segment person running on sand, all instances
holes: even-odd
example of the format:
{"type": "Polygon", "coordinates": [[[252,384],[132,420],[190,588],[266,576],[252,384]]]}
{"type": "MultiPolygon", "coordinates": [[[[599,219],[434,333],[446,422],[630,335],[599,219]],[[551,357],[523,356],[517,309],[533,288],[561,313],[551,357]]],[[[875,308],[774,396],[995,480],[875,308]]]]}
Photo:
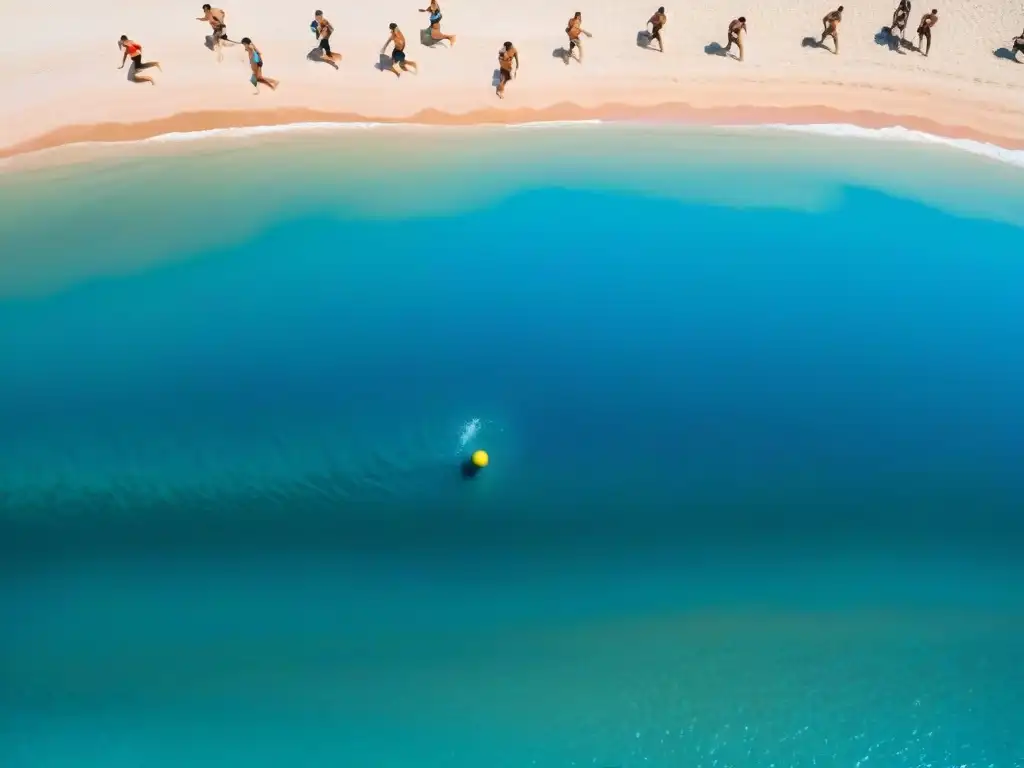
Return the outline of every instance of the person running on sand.
{"type": "Polygon", "coordinates": [[[572,51],[578,48],[578,62],[582,64],[583,54],[583,50],[580,38],[581,34],[592,38],[591,34],[582,28],[582,16],[581,12],[577,11],[567,24],[566,30],[569,40],[569,48],[564,61],[567,65],[572,57],[572,51]]]}
{"type": "Polygon", "coordinates": [[[498,53],[499,75],[499,81],[496,89],[496,93],[499,98],[504,98],[504,91],[508,82],[516,76],[519,67],[518,52],[511,42],[506,41],[498,53]],[[515,70],[511,69],[514,62],[515,70]]]}
{"type": "Polygon", "coordinates": [[[260,83],[265,84],[274,91],[280,82],[270,78],[263,77],[262,69],[265,62],[263,55],[254,43],[247,37],[243,37],[240,41],[248,55],[252,73],[250,81],[256,89],[257,94],[259,92],[258,85],[260,83]]]}
{"type": "Polygon", "coordinates": [[[392,61],[392,65],[389,71],[399,77],[403,71],[409,71],[410,66],[415,73],[418,73],[418,67],[416,63],[406,59],[405,49],[406,43],[406,39],[396,23],[389,23],[390,35],[381,50],[381,54],[385,56],[388,46],[393,44],[393,50],[391,55],[392,61]]]}
{"type": "Polygon", "coordinates": [[[838,55],[839,51],[838,34],[839,25],[842,19],[843,6],[839,6],[836,10],[829,12],[823,19],[823,32],[818,45],[823,46],[826,37],[832,37],[834,44],[834,53],[838,55]]]}
{"type": "Polygon", "coordinates": [[[1022,31],[1021,35],[1015,38],[1012,43],[1012,49],[1013,59],[1016,60],[1016,54],[1020,52],[1024,53],[1024,31],[1022,31]]]}
{"type": "Polygon", "coordinates": [[[728,43],[723,53],[727,55],[735,43],[739,51],[739,60],[741,63],[744,59],[744,51],[743,38],[746,33],[746,18],[742,16],[730,22],[728,29],[728,43]]]}
{"type": "Polygon", "coordinates": [[[667,17],[665,11],[665,7],[662,6],[654,13],[647,23],[651,27],[651,31],[648,46],[655,40],[659,43],[659,52],[664,52],[664,46],[661,31],[667,23],[667,17]]]}
{"type": "Polygon", "coordinates": [[[429,18],[431,35],[431,39],[435,41],[447,40],[452,47],[456,40],[456,36],[443,34],[440,27],[440,23],[442,19],[442,14],[437,0],[431,0],[427,8],[419,9],[420,12],[425,12],[430,14],[429,18]]]}
{"type": "Polygon", "coordinates": [[[901,0],[893,15],[892,25],[888,31],[891,38],[897,29],[900,33],[901,39],[905,41],[905,34],[911,8],[911,4],[910,0],[901,0]]]}
{"type": "Polygon", "coordinates": [[[123,49],[123,55],[122,62],[119,69],[124,68],[125,64],[130,56],[132,64],[130,72],[134,82],[148,82],[155,85],[154,80],[148,76],[142,76],[137,73],[143,70],[154,67],[162,71],[159,62],[142,62],[142,46],[138,43],[130,39],[126,35],[122,35],[118,41],[119,48],[123,49]]]}
{"type": "Polygon", "coordinates": [[[319,43],[318,47],[321,53],[321,60],[338,69],[338,63],[342,58],[341,54],[332,52],[330,44],[330,38],[334,31],[334,27],[324,16],[322,10],[315,10],[315,22],[319,43]]]}
{"type": "Polygon", "coordinates": [[[202,8],[204,15],[196,19],[210,24],[213,33],[212,36],[214,51],[218,53],[218,61],[222,60],[223,56],[221,45],[221,40],[227,40],[226,29],[226,14],[221,8],[212,8],[210,4],[204,4],[202,8]]]}
{"type": "Polygon", "coordinates": [[[918,40],[918,49],[920,52],[922,45],[922,41],[926,41],[926,45],[922,55],[928,56],[931,45],[931,30],[937,24],[938,18],[936,9],[932,9],[930,13],[924,15],[917,30],[918,40]]]}

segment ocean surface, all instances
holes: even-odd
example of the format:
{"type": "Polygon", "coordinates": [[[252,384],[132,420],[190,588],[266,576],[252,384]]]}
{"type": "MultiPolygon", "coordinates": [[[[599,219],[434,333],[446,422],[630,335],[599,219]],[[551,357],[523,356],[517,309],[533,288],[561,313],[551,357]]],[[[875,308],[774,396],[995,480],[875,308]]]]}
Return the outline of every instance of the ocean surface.
{"type": "Polygon", "coordinates": [[[1024,767],[1024,173],[1019,164],[939,145],[771,130],[583,125],[540,128],[315,130],[91,148],[88,156],[0,176],[0,765],[13,768],[167,766],[741,768],[916,766],[1024,767]],[[459,469],[474,449],[487,450],[491,465],[470,480],[459,469]]]}

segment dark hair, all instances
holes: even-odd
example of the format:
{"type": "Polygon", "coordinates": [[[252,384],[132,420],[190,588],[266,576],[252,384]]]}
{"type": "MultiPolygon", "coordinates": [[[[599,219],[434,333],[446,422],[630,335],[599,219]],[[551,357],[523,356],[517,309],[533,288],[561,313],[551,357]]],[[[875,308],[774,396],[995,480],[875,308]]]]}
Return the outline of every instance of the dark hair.
{"type": "Polygon", "coordinates": [[[843,6],[839,6],[837,10],[840,12],[841,12],[845,9],[844,8],[843,6]]]}
{"type": "Polygon", "coordinates": [[[389,24],[389,29],[393,31],[396,29],[398,25],[395,23],[393,22],[389,24]]]}
{"type": "Polygon", "coordinates": [[[574,18],[581,18],[582,15],[580,11],[576,11],[578,12],[575,12],[574,18]]]}
{"type": "Polygon", "coordinates": [[[746,21],[745,17],[742,16],[737,19],[742,23],[745,23],[746,21]]]}
{"type": "Polygon", "coordinates": [[[204,11],[208,11],[212,9],[211,8],[210,4],[205,4],[201,7],[204,11]]]}
{"type": "Polygon", "coordinates": [[[249,37],[244,37],[239,41],[244,45],[249,45],[253,43],[249,37]]]}
{"type": "Polygon", "coordinates": [[[323,14],[322,10],[316,10],[314,14],[317,17],[322,16],[323,14]]]}
{"type": "Polygon", "coordinates": [[[934,15],[937,15],[937,9],[932,9],[931,13],[934,15]]]}
{"type": "Polygon", "coordinates": [[[514,47],[511,41],[506,41],[504,44],[506,51],[514,47]]]}
{"type": "Polygon", "coordinates": [[[665,7],[663,6],[658,8],[658,13],[664,14],[665,12],[665,7]]]}
{"type": "Polygon", "coordinates": [[[128,39],[129,39],[127,35],[121,35],[120,37],[120,41],[125,42],[123,41],[128,41],[128,39]]]}

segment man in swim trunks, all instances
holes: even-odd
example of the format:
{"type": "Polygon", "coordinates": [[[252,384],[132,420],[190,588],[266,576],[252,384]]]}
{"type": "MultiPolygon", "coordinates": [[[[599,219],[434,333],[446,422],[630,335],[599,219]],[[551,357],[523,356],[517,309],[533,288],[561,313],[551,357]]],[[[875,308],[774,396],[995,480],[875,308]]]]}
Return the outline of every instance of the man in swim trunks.
{"type": "Polygon", "coordinates": [[[132,78],[135,82],[148,82],[155,85],[155,83],[151,77],[138,75],[138,72],[148,68],[155,67],[162,71],[159,62],[142,62],[142,48],[140,44],[130,39],[126,35],[122,35],[119,40],[119,48],[123,49],[124,53],[119,69],[123,68],[129,57],[131,58],[132,64],[131,72],[132,78]]]}
{"type": "Polygon", "coordinates": [[[746,18],[742,16],[730,22],[728,29],[728,45],[724,50],[724,54],[728,54],[734,44],[736,45],[739,51],[739,55],[738,59],[741,63],[744,59],[744,54],[743,37],[746,32],[746,18]]]}
{"type": "Polygon", "coordinates": [[[210,24],[212,31],[213,48],[218,55],[218,61],[223,60],[223,53],[221,49],[221,40],[227,40],[226,29],[226,14],[222,9],[216,8],[212,8],[210,4],[204,4],[202,8],[204,15],[196,19],[210,24]]]}
{"type": "Polygon", "coordinates": [[[1016,54],[1020,52],[1024,53],[1024,31],[1022,31],[1021,35],[1015,38],[1012,43],[1012,52],[1014,60],[1016,60],[1016,54]]]}
{"type": "Polygon", "coordinates": [[[922,41],[926,41],[926,45],[922,55],[928,56],[931,44],[931,30],[938,22],[937,10],[933,9],[930,13],[924,15],[917,30],[918,40],[918,50],[921,50],[922,41]]]}
{"type": "Polygon", "coordinates": [[[838,33],[839,25],[842,19],[843,6],[839,6],[837,9],[827,14],[823,19],[823,32],[818,46],[823,46],[826,37],[832,37],[834,44],[834,52],[837,56],[839,52],[838,33]]]}
{"type": "Polygon", "coordinates": [[[905,41],[905,33],[911,9],[911,4],[910,0],[901,0],[893,15],[892,25],[888,31],[891,38],[897,29],[900,33],[901,39],[905,41]]]}
{"type": "Polygon", "coordinates": [[[511,42],[506,41],[503,45],[498,54],[499,72],[499,81],[496,89],[496,93],[499,98],[504,98],[504,91],[508,82],[516,76],[519,67],[518,52],[511,42]],[[515,70],[511,69],[514,62],[515,70]]]}
{"type": "Polygon", "coordinates": [[[259,93],[258,84],[263,83],[275,91],[278,84],[277,80],[267,78],[263,75],[262,70],[265,61],[261,52],[248,37],[243,37],[240,41],[248,55],[252,73],[250,81],[259,93]]]}
{"type": "Polygon", "coordinates": [[[329,40],[334,31],[334,27],[324,16],[322,10],[315,10],[315,19],[319,42],[318,46],[321,53],[321,60],[337,69],[339,68],[337,62],[342,59],[341,54],[332,52],[329,40]]]}
{"type": "Polygon", "coordinates": [[[447,40],[450,46],[454,45],[456,39],[456,35],[446,35],[441,32],[440,23],[442,19],[442,14],[437,0],[430,0],[428,7],[423,9],[419,9],[420,12],[426,12],[430,14],[429,19],[430,25],[431,39],[436,42],[443,40],[447,40]]]}
{"type": "Polygon", "coordinates": [[[393,45],[392,57],[392,65],[390,69],[396,76],[400,76],[403,71],[409,71],[410,66],[414,72],[418,72],[418,67],[414,61],[407,60],[405,52],[406,40],[403,34],[396,23],[389,23],[390,35],[381,50],[381,54],[385,55],[389,45],[393,45]]]}
{"type": "Polygon", "coordinates": [[[578,61],[582,64],[583,50],[580,38],[581,34],[591,38],[592,35],[582,28],[582,16],[581,12],[577,11],[567,24],[566,30],[569,40],[569,48],[566,56],[565,63],[568,64],[571,58],[573,49],[578,50],[578,61]]]}
{"type": "Polygon", "coordinates": [[[664,6],[658,8],[656,12],[652,16],[647,23],[651,27],[651,31],[648,46],[650,46],[650,43],[656,40],[659,45],[659,51],[664,53],[664,47],[663,40],[661,36],[661,31],[667,23],[667,18],[664,6]]]}

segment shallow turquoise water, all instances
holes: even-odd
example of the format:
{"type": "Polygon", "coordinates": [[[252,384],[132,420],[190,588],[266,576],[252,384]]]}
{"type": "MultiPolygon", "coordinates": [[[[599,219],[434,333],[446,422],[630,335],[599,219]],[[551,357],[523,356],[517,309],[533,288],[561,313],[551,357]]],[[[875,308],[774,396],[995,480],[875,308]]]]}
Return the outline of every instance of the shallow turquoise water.
{"type": "Polygon", "coordinates": [[[748,133],[697,133],[653,127],[504,134],[443,134],[315,136],[51,170],[0,185],[8,213],[0,231],[11,255],[0,274],[0,517],[4,588],[0,723],[15,765],[652,765],[1019,765],[1024,759],[1021,671],[1024,407],[1024,263],[1009,245],[1021,238],[1024,178],[1015,170],[921,148],[748,133]],[[471,482],[458,469],[473,448],[487,448],[493,465],[471,482]],[[463,446],[459,435],[468,420],[481,419],[480,434],[463,446]]]}

